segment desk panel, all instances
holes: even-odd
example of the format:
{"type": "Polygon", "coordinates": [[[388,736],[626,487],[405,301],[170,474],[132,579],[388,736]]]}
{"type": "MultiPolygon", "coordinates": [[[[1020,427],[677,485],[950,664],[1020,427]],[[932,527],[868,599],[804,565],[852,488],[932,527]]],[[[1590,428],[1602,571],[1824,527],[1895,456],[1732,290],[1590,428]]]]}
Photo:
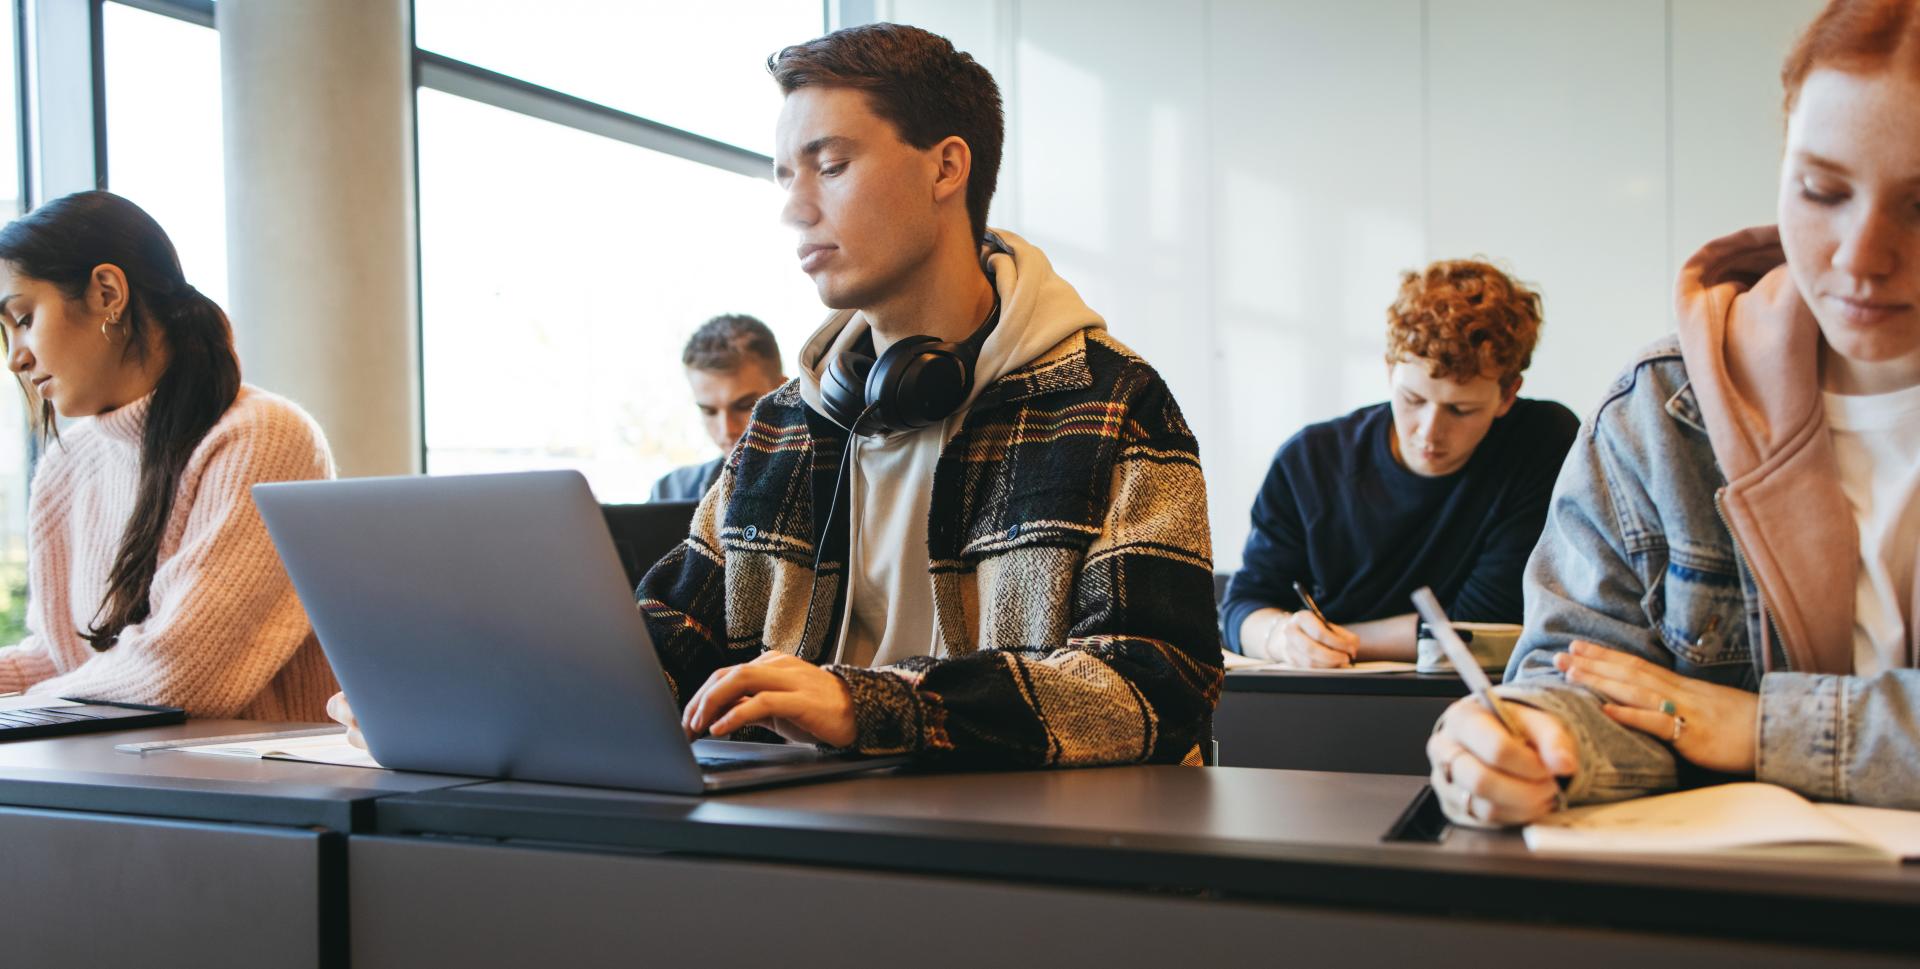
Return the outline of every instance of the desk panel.
{"type": "Polygon", "coordinates": [[[1381,838],[1423,783],[1417,777],[1219,768],[1139,767],[981,774],[894,774],[704,799],[522,783],[488,784],[382,799],[375,806],[377,832],[569,844],[590,850],[669,852],[751,862],[863,869],[875,873],[1053,883],[1062,889],[1202,892],[1219,899],[1416,916],[1583,926],[1614,931],[1668,933],[1911,952],[1920,918],[1920,867],[1846,866],[1709,859],[1581,859],[1533,857],[1515,834],[1453,831],[1442,844],[1382,843],[1381,838]]]}
{"type": "Polygon", "coordinates": [[[300,827],[322,827],[344,832],[372,823],[368,806],[379,797],[474,783],[474,778],[182,753],[171,749],[136,755],[115,750],[115,744],[237,735],[312,727],[317,724],[227,720],[193,720],[183,725],[0,743],[0,805],[300,827]]]}
{"type": "Polygon", "coordinates": [[[352,958],[356,969],[451,965],[480,969],[554,965],[576,967],[829,965],[851,969],[971,969],[1042,964],[1150,969],[1178,966],[1293,965],[1412,965],[1438,967],[1538,966],[1548,952],[1555,967],[1686,965],[1690,967],[1884,966],[1903,964],[1891,957],[1659,935],[1252,903],[1177,893],[1128,892],[763,863],[357,836],[350,839],[352,958]]]}
{"type": "Polygon", "coordinates": [[[95,814],[0,808],[0,963],[11,966],[190,966],[199,969],[313,969],[342,963],[344,887],[336,872],[345,851],[344,836],[305,830],[155,820],[95,814]]]}
{"type": "Polygon", "coordinates": [[[1427,775],[1425,744],[1439,715],[1458,697],[1397,695],[1386,693],[1278,692],[1231,690],[1223,692],[1213,719],[1221,766],[1279,769],[1427,775]]]}

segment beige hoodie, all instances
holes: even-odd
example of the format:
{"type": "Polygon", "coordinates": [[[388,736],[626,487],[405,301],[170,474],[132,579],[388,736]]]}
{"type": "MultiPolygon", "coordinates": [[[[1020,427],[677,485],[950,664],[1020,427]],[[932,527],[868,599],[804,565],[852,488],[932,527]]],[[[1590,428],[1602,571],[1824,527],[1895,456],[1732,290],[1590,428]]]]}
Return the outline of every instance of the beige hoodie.
{"type": "MultiPolygon", "coordinates": [[[[1012,254],[997,253],[988,258],[1001,308],[1000,320],[981,348],[972,388],[961,410],[940,423],[916,432],[856,438],[853,443],[851,486],[846,506],[853,531],[849,545],[849,591],[835,663],[864,666],[887,666],[912,656],[937,655],[927,536],[934,476],[943,447],[958,429],[974,399],[996,379],[1032,361],[1078,331],[1106,324],[1054,270],[1042,251],[1010,232],[994,230],[1012,254]]],[[[824,414],[819,381],[831,356],[856,343],[871,327],[857,311],[836,311],[800,350],[799,390],[807,405],[824,414]]]]}
{"type": "MultiPolygon", "coordinates": [[[[1794,671],[1851,674],[1853,667],[1853,612],[1860,562],[1859,539],[1844,492],[1826,420],[1818,370],[1821,342],[1819,327],[1791,279],[1777,229],[1764,226],[1713,241],[1685,265],[1677,292],[1682,352],[1716,458],[1729,483],[1720,493],[1721,511],[1755,579],[1794,671]]],[[[1909,656],[1920,656],[1916,630],[1909,624],[1909,656]]],[[[1920,617],[1919,583],[1911,599],[1920,617]]]]}

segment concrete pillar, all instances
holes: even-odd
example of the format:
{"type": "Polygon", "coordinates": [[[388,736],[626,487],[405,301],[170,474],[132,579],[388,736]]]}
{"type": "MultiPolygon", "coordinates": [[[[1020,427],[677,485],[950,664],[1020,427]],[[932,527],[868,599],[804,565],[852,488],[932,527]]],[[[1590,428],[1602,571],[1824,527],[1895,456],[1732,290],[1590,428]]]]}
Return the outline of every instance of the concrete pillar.
{"type": "Polygon", "coordinates": [[[299,402],[322,424],[343,477],[420,471],[421,453],[411,50],[408,0],[224,0],[215,5],[221,52],[231,311],[246,380],[299,402]]]}

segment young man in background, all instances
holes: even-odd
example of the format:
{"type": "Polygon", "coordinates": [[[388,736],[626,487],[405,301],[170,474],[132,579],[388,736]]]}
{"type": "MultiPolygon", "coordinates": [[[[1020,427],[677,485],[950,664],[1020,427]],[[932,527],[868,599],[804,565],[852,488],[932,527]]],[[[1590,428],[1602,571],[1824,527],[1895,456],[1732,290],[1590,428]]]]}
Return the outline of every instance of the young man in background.
{"type": "Polygon", "coordinates": [[[1552,486],[1579,427],[1577,417],[1561,404],[1517,397],[1542,324],[1540,296],[1485,262],[1446,260],[1407,274],[1389,311],[1386,360],[1391,400],[1302,430],[1281,447],[1256,501],[1242,569],[1235,575],[1222,606],[1223,628],[1231,648],[1245,655],[1303,667],[1344,667],[1358,660],[1414,660],[1417,622],[1409,603],[1412,590],[1430,585],[1453,620],[1520,622],[1522,571],[1543,527],[1552,486]],[[1325,623],[1293,589],[1296,582],[1318,601],[1325,623]]]}
{"type": "Polygon", "coordinates": [[[685,374],[704,429],[721,454],[705,463],[678,468],[659,479],[653,487],[648,501],[698,501],[719,476],[720,468],[743,433],[756,401],[786,383],[777,342],[771,330],[759,319],[745,314],[723,314],[709,319],[687,340],[682,357],[685,374]]]}

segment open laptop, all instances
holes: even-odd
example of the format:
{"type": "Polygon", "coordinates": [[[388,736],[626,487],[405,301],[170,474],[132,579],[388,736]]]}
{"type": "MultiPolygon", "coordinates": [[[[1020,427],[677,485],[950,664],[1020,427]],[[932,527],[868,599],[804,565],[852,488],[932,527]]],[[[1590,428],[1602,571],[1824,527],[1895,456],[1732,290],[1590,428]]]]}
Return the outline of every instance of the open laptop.
{"type": "Polygon", "coordinates": [[[609,535],[607,523],[584,478],[572,470],[489,475],[361,479],[256,485],[254,498],[337,676],[350,698],[373,758],[390,768],[691,794],[795,782],[903,763],[905,759],[827,755],[811,746],[686,740],[672,695],[609,535]]]}

